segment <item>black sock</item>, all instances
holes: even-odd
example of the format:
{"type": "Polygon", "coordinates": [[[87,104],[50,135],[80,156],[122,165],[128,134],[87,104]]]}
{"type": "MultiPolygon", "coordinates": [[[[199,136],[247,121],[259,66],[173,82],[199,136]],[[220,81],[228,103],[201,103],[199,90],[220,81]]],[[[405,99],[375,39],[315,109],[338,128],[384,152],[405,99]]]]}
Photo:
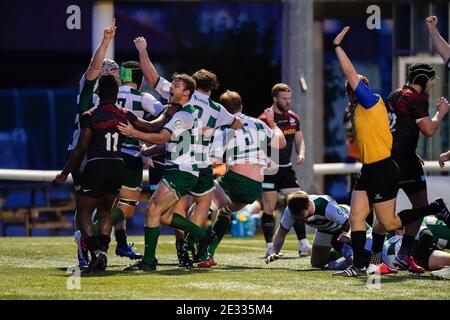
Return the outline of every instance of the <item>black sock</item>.
{"type": "Polygon", "coordinates": [[[115,236],[117,244],[120,247],[125,247],[128,245],[127,242],[127,237],[126,230],[122,229],[123,230],[115,230],[115,236]]]}
{"type": "Polygon", "coordinates": [[[423,207],[403,210],[402,211],[398,213],[398,215],[402,222],[402,226],[405,226],[420,219],[424,218],[426,216],[430,215],[434,215],[439,212],[439,207],[436,203],[432,203],[428,205],[423,207]]]}
{"type": "Polygon", "coordinates": [[[377,265],[381,264],[381,256],[384,243],[385,235],[372,232],[373,241],[372,244],[372,253],[370,263],[377,265]]]}
{"type": "Polygon", "coordinates": [[[354,262],[354,266],[361,269],[364,268],[365,264],[364,248],[366,240],[366,231],[352,231],[351,233],[351,237],[353,253],[354,262]]]}
{"type": "Polygon", "coordinates": [[[110,236],[106,235],[100,235],[98,236],[99,242],[99,249],[102,251],[107,252],[108,250],[109,244],[111,240],[110,236]]]}
{"type": "Polygon", "coordinates": [[[99,249],[100,244],[99,240],[99,236],[92,236],[86,239],[87,243],[87,244],[89,251],[90,252],[92,257],[96,256],[95,255],[95,251],[99,249]]]}
{"type": "Polygon", "coordinates": [[[304,222],[297,220],[296,221],[294,224],[294,229],[296,233],[297,237],[298,240],[302,240],[306,238],[306,228],[304,222]]]}
{"type": "Polygon", "coordinates": [[[273,216],[264,212],[263,213],[261,221],[265,240],[265,241],[270,243],[273,242],[274,226],[274,222],[275,220],[273,216]]]}
{"type": "Polygon", "coordinates": [[[408,257],[410,254],[411,249],[414,242],[415,237],[410,235],[405,234],[403,237],[400,250],[399,249],[398,256],[403,257],[408,257]]]}

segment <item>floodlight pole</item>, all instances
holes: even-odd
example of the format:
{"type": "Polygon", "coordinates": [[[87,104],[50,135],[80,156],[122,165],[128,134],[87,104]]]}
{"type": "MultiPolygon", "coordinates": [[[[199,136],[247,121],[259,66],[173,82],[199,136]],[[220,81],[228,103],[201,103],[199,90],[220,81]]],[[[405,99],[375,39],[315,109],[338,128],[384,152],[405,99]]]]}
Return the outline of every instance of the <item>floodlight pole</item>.
{"type": "MultiPolygon", "coordinates": [[[[106,27],[110,26],[114,18],[114,1],[97,1],[93,3],[92,16],[92,54],[98,45],[101,41],[103,37],[103,32],[106,27]]],[[[109,45],[106,53],[105,58],[114,60],[114,38],[109,45]]]]}
{"type": "Polygon", "coordinates": [[[314,131],[315,127],[314,122],[314,53],[314,44],[313,40],[314,30],[314,19],[313,0],[282,0],[282,19],[283,23],[282,36],[282,81],[286,83],[293,89],[292,104],[292,110],[301,116],[301,127],[303,132],[306,148],[306,160],[303,165],[297,166],[293,162],[293,167],[299,179],[301,188],[310,192],[315,190],[313,166],[314,162],[314,150],[315,146],[314,131]]]}

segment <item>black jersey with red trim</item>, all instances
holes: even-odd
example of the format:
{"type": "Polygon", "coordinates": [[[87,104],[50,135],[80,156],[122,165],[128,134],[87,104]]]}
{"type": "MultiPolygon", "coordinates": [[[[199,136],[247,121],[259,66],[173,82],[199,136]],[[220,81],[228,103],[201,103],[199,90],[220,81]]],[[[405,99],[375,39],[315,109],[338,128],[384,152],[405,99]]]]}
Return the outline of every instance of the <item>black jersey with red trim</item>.
{"type": "Polygon", "coordinates": [[[120,122],[127,123],[125,122],[133,123],[137,118],[134,114],[126,109],[120,108],[113,104],[100,104],[99,106],[83,114],[81,121],[81,129],[90,128],[93,132],[92,139],[87,152],[87,159],[90,160],[95,158],[122,159],[121,149],[122,143],[125,137],[120,132],[117,127],[120,122]]]}
{"type": "MultiPolygon", "coordinates": [[[[298,116],[291,111],[281,114],[274,112],[274,120],[278,128],[280,128],[284,135],[287,143],[285,148],[279,150],[279,165],[286,165],[290,164],[291,160],[292,149],[295,142],[295,133],[301,130],[300,127],[300,120],[298,116]]],[[[258,118],[267,124],[267,120],[263,114],[258,118]]]]}
{"type": "Polygon", "coordinates": [[[425,93],[416,91],[415,89],[409,86],[405,85],[390,94],[386,102],[386,107],[388,108],[391,130],[393,137],[393,142],[392,153],[402,152],[415,153],[419,137],[419,128],[417,124],[418,120],[429,116],[428,108],[429,106],[428,97],[425,93]]]}

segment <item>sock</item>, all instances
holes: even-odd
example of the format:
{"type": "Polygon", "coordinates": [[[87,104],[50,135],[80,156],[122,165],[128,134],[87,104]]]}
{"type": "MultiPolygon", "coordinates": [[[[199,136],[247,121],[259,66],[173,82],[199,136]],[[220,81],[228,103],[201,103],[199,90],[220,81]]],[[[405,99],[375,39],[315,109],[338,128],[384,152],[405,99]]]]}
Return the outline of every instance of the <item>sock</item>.
{"type": "Polygon", "coordinates": [[[127,235],[126,230],[122,229],[123,230],[115,230],[115,236],[118,248],[119,247],[124,247],[128,246],[127,241],[127,235]]]}
{"type": "Polygon", "coordinates": [[[410,252],[415,239],[414,236],[404,234],[401,245],[401,248],[399,249],[398,256],[405,258],[406,257],[410,255],[410,252]]]}
{"type": "Polygon", "coordinates": [[[402,223],[402,226],[405,226],[428,215],[434,215],[439,212],[439,206],[435,203],[431,203],[428,205],[423,207],[403,210],[402,211],[398,213],[398,215],[402,223]]]}
{"type": "Polygon", "coordinates": [[[146,227],[144,227],[145,244],[145,248],[143,262],[149,265],[153,264],[155,259],[155,253],[158,240],[160,233],[160,226],[152,228],[146,227]]]}
{"type": "Polygon", "coordinates": [[[99,249],[104,252],[107,252],[109,247],[109,244],[111,240],[110,236],[106,235],[100,235],[98,236],[99,242],[99,249]]]}
{"type": "Polygon", "coordinates": [[[372,245],[372,253],[370,261],[371,264],[380,265],[381,263],[381,257],[385,236],[384,234],[380,234],[373,232],[372,233],[373,240],[372,245]]]}
{"type": "Polygon", "coordinates": [[[224,235],[230,224],[230,221],[227,216],[222,215],[218,214],[217,218],[212,227],[212,229],[216,234],[217,238],[209,245],[207,250],[209,255],[212,256],[215,254],[215,250],[216,250],[224,235]]]}
{"type": "Polygon", "coordinates": [[[365,264],[364,248],[366,240],[366,231],[352,231],[351,234],[352,247],[354,255],[354,266],[360,269],[364,268],[365,264]]]}
{"type": "Polygon", "coordinates": [[[173,228],[189,231],[190,233],[198,239],[202,239],[206,237],[206,233],[205,229],[196,225],[187,219],[176,213],[173,213],[172,220],[169,226],[173,228]]]}
{"type": "Polygon", "coordinates": [[[275,219],[274,219],[273,215],[268,214],[264,212],[263,213],[261,221],[264,235],[264,236],[266,243],[271,243],[273,242],[274,224],[275,219]]]}
{"type": "Polygon", "coordinates": [[[297,220],[296,221],[293,226],[296,234],[299,241],[306,239],[306,228],[304,222],[297,220]]]}
{"type": "MultiPolygon", "coordinates": [[[[113,208],[110,213],[111,217],[112,224],[113,226],[118,223],[124,220],[124,216],[123,211],[119,208],[113,208]]],[[[98,212],[96,212],[93,219],[93,224],[98,234],[99,230],[99,224],[100,216],[98,212]]]]}
{"type": "Polygon", "coordinates": [[[273,242],[266,242],[266,253],[268,254],[272,254],[273,250],[273,242]]]}
{"type": "Polygon", "coordinates": [[[302,238],[299,242],[298,240],[300,250],[302,250],[308,248],[310,246],[309,242],[305,237],[303,240],[302,238]]]}
{"type": "Polygon", "coordinates": [[[92,236],[88,238],[87,239],[87,244],[89,251],[90,252],[92,257],[96,256],[95,255],[95,251],[98,250],[100,245],[99,238],[98,236],[92,236]]]}

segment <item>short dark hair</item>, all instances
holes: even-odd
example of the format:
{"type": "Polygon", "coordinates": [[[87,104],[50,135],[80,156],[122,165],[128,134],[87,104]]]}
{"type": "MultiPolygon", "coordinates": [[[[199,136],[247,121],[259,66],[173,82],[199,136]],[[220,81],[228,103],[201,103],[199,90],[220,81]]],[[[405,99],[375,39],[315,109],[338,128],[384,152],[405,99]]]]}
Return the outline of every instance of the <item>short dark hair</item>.
{"type": "Polygon", "coordinates": [[[98,85],[98,95],[101,101],[115,102],[117,100],[118,90],[119,85],[114,76],[112,75],[104,75],[100,77],[98,85]]]}
{"type": "Polygon", "coordinates": [[[192,96],[196,88],[196,82],[193,77],[189,76],[188,74],[182,73],[174,73],[172,77],[172,81],[181,81],[184,83],[186,90],[189,90],[190,94],[189,93],[189,97],[193,97],[192,96]]]}
{"type": "Polygon", "coordinates": [[[220,97],[220,102],[227,110],[229,113],[233,114],[240,111],[242,107],[242,101],[241,97],[238,92],[227,90],[227,91],[223,93],[220,97]]]}
{"type": "Polygon", "coordinates": [[[277,97],[280,92],[292,92],[292,90],[287,84],[283,83],[276,83],[272,88],[271,93],[272,97],[277,97]]]}
{"type": "Polygon", "coordinates": [[[192,76],[196,82],[197,88],[206,91],[210,91],[214,90],[218,88],[219,84],[217,77],[213,72],[203,69],[199,69],[201,70],[196,71],[192,76]]]}
{"type": "Polygon", "coordinates": [[[307,193],[303,191],[297,191],[288,195],[287,200],[287,205],[291,213],[291,214],[296,215],[303,211],[307,209],[309,204],[309,198],[307,193]]]}
{"type": "Polygon", "coordinates": [[[135,61],[127,61],[122,64],[121,71],[121,81],[124,83],[132,83],[136,84],[139,88],[141,86],[143,78],[143,74],[141,66],[139,62],[135,61]]]}

